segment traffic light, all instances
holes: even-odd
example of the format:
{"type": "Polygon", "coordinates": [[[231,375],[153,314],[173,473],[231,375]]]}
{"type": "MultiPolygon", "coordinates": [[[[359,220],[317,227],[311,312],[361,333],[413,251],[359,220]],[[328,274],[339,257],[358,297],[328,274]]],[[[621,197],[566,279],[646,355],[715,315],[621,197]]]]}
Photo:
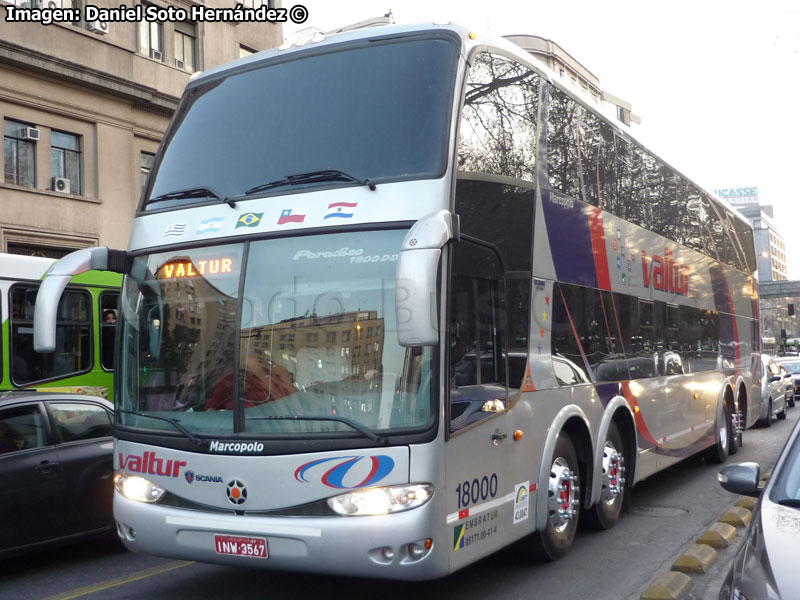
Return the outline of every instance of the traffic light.
{"type": "Polygon", "coordinates": [[[787,306],[788,316],[794,316],[795,314],[795,306],[793,303],[789,303],[787,306]]]}

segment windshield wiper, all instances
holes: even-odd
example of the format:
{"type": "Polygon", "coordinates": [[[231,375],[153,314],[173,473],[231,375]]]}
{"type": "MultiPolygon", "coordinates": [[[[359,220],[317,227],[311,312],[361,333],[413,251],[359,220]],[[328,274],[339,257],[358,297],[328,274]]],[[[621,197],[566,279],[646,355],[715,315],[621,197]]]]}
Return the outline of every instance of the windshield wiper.
{"type": "Polygon", "coordinates": [[[190,198],[209,197],[213,198],[221,202],[226,202],[230,207],[235,207],[235,201],[230,198],[223,198],[211,188],[207,187],[197,187],[171,192],[157,196],[148,200],[146,204],[169,200],[186,199],[190,198]]]}
{"type": "Polygon", "coordinates": [[[342,417],[330,416],[331,417],[287,415],[287,416],[274,415],[269,416],[247,417],[246,420],[276,420],[299,421],[321,421],[325,422],[330,421],[343,423],[367,437],[380,444],[387,444],[387,438],[379,435],[370,429],[351,420],[342,417]]]}
{"type": "Polygon", "coordinates": [[[164,421],[171,424],[193,442],[200,447],[206,443],[196,436],[183,426],[180,423],[177,419],[161,416],[146,414],[133,411],[122,410],[118,410],[119,413],[127,414],[164,421]]]}
{"type": "Polygon", "coordinates": [[[252,194],[283,186],[310,184],[321,182],[338,181],[352,182],[369,187],[373,192],[376,188],[376,185],[368,179],[361,179],[340,170],[334,169],[328,169],[285,176],[283,178],[265,183],[246,190],[243,196],[248,196],[252,194]]]}
{"type": "Polygon", "coordinates": [[[777,501],[777,504],[784,506],[800,508],[800,499],[784,498],[777,501]]]}

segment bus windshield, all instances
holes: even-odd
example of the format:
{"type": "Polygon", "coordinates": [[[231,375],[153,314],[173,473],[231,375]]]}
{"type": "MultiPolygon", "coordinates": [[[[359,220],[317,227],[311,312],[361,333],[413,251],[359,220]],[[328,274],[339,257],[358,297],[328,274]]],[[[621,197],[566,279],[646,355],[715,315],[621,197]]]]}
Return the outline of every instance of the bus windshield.
{"type": "Polygon", "coordinates": [[[397,342],[394,307],[396,262],[405,230],[393,230],[282,238],[165,252],[138,257],[124,284],[121,302],[122,351],[120,363],[124,383],[118,416],[122,425],[175,430],[169,419],[177,419],[185,430],[201,434],[247,433],[255,435],[303,435],[345,431],[360,437],[364,432],[381,431],[381,435],[427,426],[432,417],[430,389],[431,348],[403,348],[397,342]]]}
{"type": "MultiPolygon", "coordinates": [[[[450,39],[417,37],[345,47],[298,59],[275,61],[189,88],[177,115],[144,204],[145,210],[238,197],[273,187],[281,180],[302,188],[353,180],[377,182],[442,176],[446,167],[449,124],[458,47],[450,39]],[[302,174],[332,171],[344,173],[346,177],[290,178],[302,174]]],[[[277,193],[285,193],[288,188],[279,186],[277,193]]]]}

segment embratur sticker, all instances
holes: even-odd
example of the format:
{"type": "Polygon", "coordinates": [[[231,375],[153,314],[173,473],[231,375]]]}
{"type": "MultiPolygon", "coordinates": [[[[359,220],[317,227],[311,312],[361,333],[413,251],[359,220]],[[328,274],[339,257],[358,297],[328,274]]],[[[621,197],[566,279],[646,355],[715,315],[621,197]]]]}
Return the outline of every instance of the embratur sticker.
{"type": "Polygon", "coordinates": [[[528,518],[529,510],[529,481],[526,481],[519,484],[517,484],[515,488],[514,501],[513,524],[526,520],[528,518]]]}

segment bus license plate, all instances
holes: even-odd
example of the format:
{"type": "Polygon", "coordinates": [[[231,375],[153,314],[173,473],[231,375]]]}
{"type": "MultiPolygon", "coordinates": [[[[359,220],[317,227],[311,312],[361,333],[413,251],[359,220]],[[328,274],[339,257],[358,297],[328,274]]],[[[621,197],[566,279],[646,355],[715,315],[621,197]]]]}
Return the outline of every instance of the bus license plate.
{"type": "Polygon", "coordinates": [[[268,558],[266,538],[241,537],[237,536],[215,535],[215,549],[218,554],[246,556],[252,557],[263,558],[268,558]]]}

